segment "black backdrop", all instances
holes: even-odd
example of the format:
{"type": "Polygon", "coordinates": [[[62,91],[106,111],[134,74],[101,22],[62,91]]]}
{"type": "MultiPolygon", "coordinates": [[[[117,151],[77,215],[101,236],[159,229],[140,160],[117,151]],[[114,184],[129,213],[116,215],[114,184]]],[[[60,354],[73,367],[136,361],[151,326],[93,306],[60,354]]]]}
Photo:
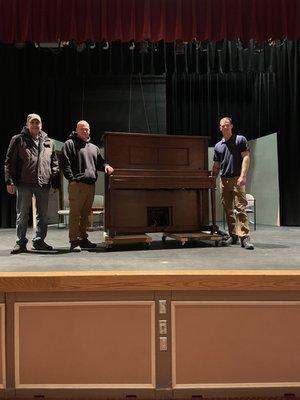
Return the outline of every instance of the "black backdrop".
{"type": "MultiPolygon", "coordinates": [[[[298,175],[299,123],[299,42],[275,41],[257,44],[254,40],[247,43],[222,41],[217,43],[206,42],[178,43],[150,43],[146,53],[142,52],[138,44],[130,51],[129,44],[117,42],[110,45],[107,51],[99,44],[80,53],[72,45],[62,49],[37,49],[30,43],[20,50],[11,45],[0,45],[1,87],[0,97],[1,117],[0,131],[1,139],[0,161],[1,165],[1,227],[13,226],[15,222],[14,200],[6,194],[3,172],[3,162],[7,146],[12,135],[20,131],[29,112],[36,112],[42,115],[45,129],[51,137],[64,141],[75,121],[81,118],[81,110],[82,96],[91,95],[110,82],[117,87],[119,82],[129,82],[134,75],[132,87],[138,88],[141,77],[148,79],[145,90],[147,102],[157,96],[156,100],[152,101],[151,126],[150,131],[163,130],[164,108],[164,91],[161,76],[166,76],[166,94],[167,134],[179,133],[211,136],[211,145],[215,143],[219,136],[217,127],[219,118],[225,114],[232,116],[236,129],[251,139],[278,131],[281,215],[281,224],[286,225],[300,225],[300,188],[298,175]],[[82,92],[83,83],[87,91],[82,92]]],[[[111,102],[111,118],[114,123],[122,101],[111,102]]],[[[133,88],[132,94],[133,104],[142,103],[141,93],[133,88]]],[[[89,98],[88,116],[98,121],[97,116],[93,117],[92,107],[93,99],[89,98]]],[[[124,119],[118,126],[124,125],[124,130],[128,130],[128,113],[124,111],[124,119]]],[[[123,85],[124,99],[129,96],[129,86],[123,85]]],[[[145,122],[145,112],[134,112],[145,122]]],[[[99,133],[102,129],[99,124],[95,127],[99,133]]],[[[144,124],[144,132],[150,129],[144,124]]],[[[123,106],[128,109],[128,103],[123,106]]]]}

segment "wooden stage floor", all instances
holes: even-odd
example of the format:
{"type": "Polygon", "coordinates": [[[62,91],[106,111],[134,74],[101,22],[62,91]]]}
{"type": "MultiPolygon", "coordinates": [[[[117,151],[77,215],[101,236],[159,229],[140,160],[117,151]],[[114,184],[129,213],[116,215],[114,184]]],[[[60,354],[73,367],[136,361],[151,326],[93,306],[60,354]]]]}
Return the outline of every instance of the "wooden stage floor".
{"type": "MultiPolygon", "coordinates": [[[[55,247],[55,251],[47,253],[29,252],[25,254],[11,255],[10,251],[15,241],[15,229],[0,229],[0,278],[2,291],[39,290],[47,291],[92,290],[256,290],[300,290],[300,227],[259,227],[252,235],[255,251],[247,251],[239,246],[225,247],[215,247],[214,242],[192,242],[184,245],[169,238],[164,244],[161,240],[161,234],[152,234],[153,240],[149,250],[138,244],[117,246],[106,252],[103,241],[103,232],[99,230],[90,233],[90,239],[99,245],[95,251],[83,251],[79,253],[69,253],[68,230],[64,228],[58,229],[54,226],[49,228],[47,242],[55,247]],[[21,277],[27,280],[20,283],[21,277]]],[[[28,238],[32,237],[33,231],[29,230],[28,238]]]]}
{"type": "MultiPolygon", "coordinates": [[[[255,251],[248,251],[236,245],[229,247],[215,247],[214,242],[194,242],[188,243],[184,246],[172,239],[167,239],[166,243],[162,243],[160,234],[152,234],[153,240],[148,251],[142,244],[118,245],[106,252],[103,241],[103,232],[99,230],[90,233],[88,238],[98,244],[97,249],[92,251],[83,251],[79,253],[69,253],[68,230],[64,228],[58,229],[54,226],[49,228],[47,243],[54,245],[54,251],[47,253],[29,252],[25,254],[11,255],[10,251],[15,242],[15,229],[0,229],[0,272],[14,272],[87,271],[128,271],[153,270],[157,271],[192,270],[266,270],[273,269],[300,270],[300,227],[260,227],[251,235],[255,246],[255,251]]],[[[30,228],[28,238],[32,237],[33,233],[30,228]]]]}

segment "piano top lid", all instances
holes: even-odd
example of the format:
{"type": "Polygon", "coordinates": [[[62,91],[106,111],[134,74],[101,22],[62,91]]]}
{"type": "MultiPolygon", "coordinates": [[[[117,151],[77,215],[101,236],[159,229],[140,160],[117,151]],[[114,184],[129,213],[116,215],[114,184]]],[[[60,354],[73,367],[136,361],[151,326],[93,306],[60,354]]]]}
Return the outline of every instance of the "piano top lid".
{"type": "Polygon", "coordinates": [[[106,132],[104,139],[105,149],[105,156],[106,162],[113,166],[114,169],[127,169],[142,170],[142,169],[163,171],[168,170],[184,171],[199,170],[208,170],[208,136],[170,135],[163,135],[115,132],[106,132]]]}

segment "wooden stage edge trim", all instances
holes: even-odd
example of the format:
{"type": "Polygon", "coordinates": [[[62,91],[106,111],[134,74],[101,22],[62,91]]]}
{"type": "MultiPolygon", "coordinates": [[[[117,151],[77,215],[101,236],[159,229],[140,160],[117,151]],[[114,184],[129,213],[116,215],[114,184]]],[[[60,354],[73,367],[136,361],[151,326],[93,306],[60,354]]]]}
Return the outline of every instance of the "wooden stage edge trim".
{"type": "Polygon", "coordinates": [[[168,291],[172,290],[187,291],[294,291],[300,290],[300,270],[249,270],[245,271],[239,270],[189,270],[177,271],[167,270],[163,271],[90,271],[34,272],[0,272],[0,292],[86,292],[109,291],[168,291]]]}

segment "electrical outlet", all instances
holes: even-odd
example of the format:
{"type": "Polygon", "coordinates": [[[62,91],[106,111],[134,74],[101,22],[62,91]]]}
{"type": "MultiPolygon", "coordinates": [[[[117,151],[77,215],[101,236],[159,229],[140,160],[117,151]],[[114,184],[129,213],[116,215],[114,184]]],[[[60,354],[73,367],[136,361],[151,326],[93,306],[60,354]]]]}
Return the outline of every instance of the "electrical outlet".
{"type": "Polygon", "coordinates": [[[161,300],[159,300],[159,313],[162,314],[166,314],[167,310],[167,304],[166,306],[167,301],[163,299],[161,300]]]}
{"type": "Polygon", "coordinates": [[[167,320],[159,320],[159,334],[162,335],[166,335],[167,333],[167,320]]]}
{"type": "Polygon", "coordinates": [[[159,345],[160,351],[167,351],[167,337],[163,336],[159,338],[159,345]]]}

